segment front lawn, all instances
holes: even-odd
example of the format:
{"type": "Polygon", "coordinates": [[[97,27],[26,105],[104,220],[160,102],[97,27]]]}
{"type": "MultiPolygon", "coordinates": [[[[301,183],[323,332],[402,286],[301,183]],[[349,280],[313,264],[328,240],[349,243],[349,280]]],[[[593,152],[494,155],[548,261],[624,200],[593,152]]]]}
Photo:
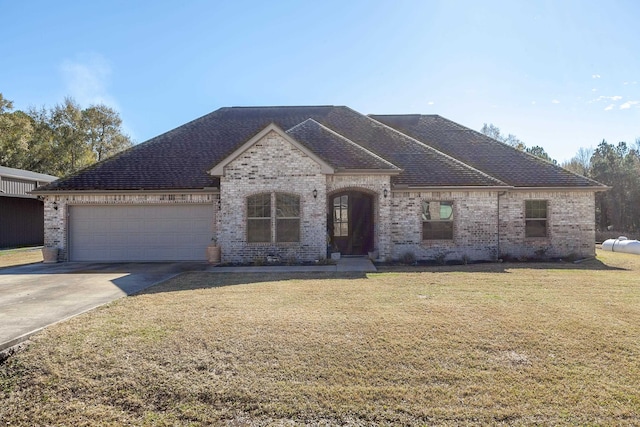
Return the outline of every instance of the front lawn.
{"type": "Polygon", "coordinates": [[[373,274],[344,276],[309,274],[290,275],[189,273],[66,322],[51,327],[34,338],[32,344],[0,366],[0,419],[10,425],[279,425],[283,424],[358,425],[384,424],[403,425],[488,425],[496,424],[561,425],[640,425],[640,256],[599,252],[599,259],[578,264],[492,264],[414,269],[401,269],[373,274]]]}
{"type": "Polygon", "coordinates": [[[43,259],[42,254],[42,250],[39,246],[35,248],[4,249],[0,250],[0,268],[42,262],[43,259]]]}

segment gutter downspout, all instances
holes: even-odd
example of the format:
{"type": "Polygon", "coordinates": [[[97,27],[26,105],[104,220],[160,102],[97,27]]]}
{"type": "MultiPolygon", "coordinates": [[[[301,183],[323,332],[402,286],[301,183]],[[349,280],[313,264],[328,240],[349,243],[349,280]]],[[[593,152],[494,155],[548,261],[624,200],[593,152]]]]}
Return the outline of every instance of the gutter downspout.
{"type": "Polygon", "coordinates": [[[500,197],[505,195],[507,191],[499,191],[497,194],[497,249],[496,260],[501,261],[500,254],[501,256],[501,248],[500,219],[500,197]]]}

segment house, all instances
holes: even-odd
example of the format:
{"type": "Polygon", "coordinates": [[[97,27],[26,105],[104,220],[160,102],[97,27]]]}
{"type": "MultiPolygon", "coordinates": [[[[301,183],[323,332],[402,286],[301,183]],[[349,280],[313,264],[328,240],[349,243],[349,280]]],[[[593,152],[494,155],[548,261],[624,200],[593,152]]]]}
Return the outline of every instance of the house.
{"type": "Polygon", "coordinates": [[[345,106],[313,106],[305,107],[224,107],[34,192],[45,198],[45,244],[58,247],[62,261],[120,261],[205,260],[205,249],[214,239],[222,248],[222,262],[252,262],[270,255],[301,261],[311,261],[327,257],[327,245],[345,255],[364,255],[375,249],[381,259],[397,259],[408,255],[417,259],[460,260],[494,260],[500,257],[569,256],[594,256],[594,193],[607,189],[603,185],[563,169],[437,115],[364,115],[345,106]]]}
{"type": "Polygon", "coordinates": [[[43,185],[54,181],[57,177],[24,170],[0,166],[0,248],[42,245],[44,240],[44,208],[43,201],[28,193],[43,185]]]}

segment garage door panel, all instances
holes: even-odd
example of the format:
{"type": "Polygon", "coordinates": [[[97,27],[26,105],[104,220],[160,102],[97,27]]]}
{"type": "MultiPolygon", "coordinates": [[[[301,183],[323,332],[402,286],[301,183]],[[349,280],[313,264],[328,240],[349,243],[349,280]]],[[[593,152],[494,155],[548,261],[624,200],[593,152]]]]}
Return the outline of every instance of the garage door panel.
{"type": "Polygon", "coordinates": [[[213,205],[146,205],[110,205],[108,206],[71,206],[69,224],[70,260],[75,261],[135,261],[204,260],[206,247],[209,243],[212,234],[213,212],[213,205]]]}

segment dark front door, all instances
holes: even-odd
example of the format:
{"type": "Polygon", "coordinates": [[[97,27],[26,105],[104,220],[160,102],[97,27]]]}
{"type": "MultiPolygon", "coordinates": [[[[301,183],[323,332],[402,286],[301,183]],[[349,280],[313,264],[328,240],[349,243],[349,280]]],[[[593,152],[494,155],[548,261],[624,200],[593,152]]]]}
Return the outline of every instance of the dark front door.
{"type": "Polygon", "coordinates": [[[331,198],[329,229],[332,246],[338,250],[342,255],[364,255],[373,250],[373,199],[370,195],[359,192],[350,191],[337,194],[331,198]]]}

